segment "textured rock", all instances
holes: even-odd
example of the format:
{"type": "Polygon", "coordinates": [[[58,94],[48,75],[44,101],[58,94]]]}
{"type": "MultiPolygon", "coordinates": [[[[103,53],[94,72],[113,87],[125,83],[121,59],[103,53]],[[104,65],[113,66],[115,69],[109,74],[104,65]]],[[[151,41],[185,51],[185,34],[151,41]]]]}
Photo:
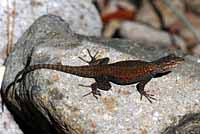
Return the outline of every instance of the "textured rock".
{"type": "Polygon", "coordinates": [[[54,0],[42,0],[44,1],[38,0],[4,0],[0,2],[0,33],[1,31],[0,38],[1,42],[0,43],[0,52],[3,52],[3,48],[8,44],[8,40],[7,33],[9,31],[10,34],[14,36],[9,39],[14,41],[11,43],[15,43],[22,35],[29,26],[39,17],[46,14],[51,14],[61,16],[69,25],[72,30],[77,33],[85,35],[95,36],[99,36],[101,35],[102,25],[99,15],[95,7],[92,3],[91,0],[66,0],[58,0],[60,1],[54,0]],[[10,24],[8,21],[8,16],[10,16],[10,24]],[[15,11],[16,12],[16,16],[14,17],[13,11],[14,12],[15,11]],[[8,27],[9,27],[10,30],[8,30],[8,27]],[[15,18],[14,20],[12,19],[15,18]],[[14,28],[13,26],[14,23],[14,28]]]}
{"type": "MultiPolygon", "coordinates": [[[[185,56],[177,52],[177,55],[184,56],[186,62],[175,70],[170,74],[157,79],[153,79],[146,87],[146,90],[150,90],[156,96],[157,100],[152,105],[144,98],[140,102],[140,97],[134,85],[122,86],[112,84],[112,90],[108,91],[102,91],[102,96],[97,100],[91,95],[83,98],[82,96],[90,91],[90,88],[80,87],[79,84],[83,84],[88,85],[95,81],[92,79],[83,78],[52,70],[38,70],[27,75],[24,88],[23,83],[16,85],[16,90],[15,99],[10,96],[6,99],[6,103],[9,109],[14,115],[22,129],[28,133],[47,133],[51,134],[55,132],[60,133],[70,133],[74,134],[81,133],[91,133],[103,134],[107,133],[118,134],[122,134],[134,133],[139,134],[143,133],[154,134],[160,133],[175,120],[177,120],[187,113],[200,112],[200,95],[199,90],[200,70],[199,59],[191,56],[185,56]],[[32,92],[32,97],[28,96],[32,92]]],[[[55,16],[44,16],[36,21],[26,32],[20,39],[16,45],[15,49],[6,62],[6,69],[3,86],[3,90],[13,80],[17,72],[23,69],[23,64],[27,59],[27,55],[34,45],[34,50],[31,64],[42,63],[60,63],[64,65],[75,65],[73,66],[86,65],[77,57],[79,56],[88,59],[86,48],[90,49],[92,53],[99,51],[98,57],[110,57],[111,62],[130,59],[137,59],[149,61],[167,55],[170,51],[146,45],[138,45],[132,41],[120,40],[116,39],[112,40],[77,35],[73,33],[68,29],[68,25],[61,19],[55,16]]],[[[12,89],[8,93],[12,95],[12,89]]]]}
{"type": "Polygon", "coordinates": [[[166,129],[162,134],[176,134],[176,133],[180,134],[178,133],[183,134],[199,134],[200,132],[200,113],[196,113],[192,114],[188,114],[186,115],[177,122],[174,123],[174,125],[170,126],[167,128],[166,129]]]}
{"type": "MultiPolygon", "coordinates": [[[[101,36],[102,24],[99,15],[95,7],[91,2],[91,0],[52,0],[1,0],[0,5],[0,41],[0,64],[3,64],[6,57],[5,53],[5,49],[8,44],[15,44],[16,42],[28,28],[38,17],[48,13],[61,16],[69,25],[73,32],[85,35],[96,36],[101,36]],[[12,36],[8,39],[7,35],[7,31],[12,36]],[[8,17],[10,15],[10,22],[9,24],[8,17]],[[13,6],[16,1],[16,7],[13,6]],[[14,11],[16,12],[16,16],[14,15],[14,11]],[[8,8],[9,5],[9,10],[8,8]]],[[[23,133],[18,129],[18,127],[13,120],[10,114],[6,109],[3,114],[0,114],[0,134],[19,134],[23,133]]]]}

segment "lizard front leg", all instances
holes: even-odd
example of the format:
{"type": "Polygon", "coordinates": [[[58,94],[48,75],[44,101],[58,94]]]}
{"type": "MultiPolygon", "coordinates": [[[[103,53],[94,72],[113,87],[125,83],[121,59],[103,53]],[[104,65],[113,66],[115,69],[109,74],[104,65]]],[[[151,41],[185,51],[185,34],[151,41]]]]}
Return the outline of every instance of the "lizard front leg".
{"type": "Polygon", "coordinates": [[[141,98],[140,98],[142,101],[142,96],[144,96],[148,99],[151,104],[152,102],[152,100],[156,100],[153,96],[155,95],[151,94],[148,94],[147,91],[144,91],[144,88],[147,83],[151,80],[150,76],[149,78],[147,78],[139,82],[136,86],[136,87],[138,91],[141,95],[141,98]]]}

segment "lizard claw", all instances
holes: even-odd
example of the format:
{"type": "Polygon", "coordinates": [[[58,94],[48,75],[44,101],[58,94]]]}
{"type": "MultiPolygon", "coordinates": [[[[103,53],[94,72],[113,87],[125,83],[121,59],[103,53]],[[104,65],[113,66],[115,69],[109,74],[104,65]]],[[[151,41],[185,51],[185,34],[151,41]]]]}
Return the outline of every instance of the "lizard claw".
{"type": "Polygon", "coordinates": [[[101,94],[99,90],[92,90],[92,91],[82,96],[83,97],[87,96],[91,94],[97,99],[99,98],[97,97],[102,95],[101,94]]]}
{"type": "Polygon", "coordinates": [[[90,55],[91,60],[89,61],[86,60],[81,57],[77,57],[80,59],[85,62],[89,64],[93,64],[97,61],[96,57],[98,53],[98,51],[96,52],[94,56],[93,57],[89,50],[88,48],[87,50],[89,57],[90,55]]]}
{"type": "Polygon", "coordinates": [[[97,100],[99,95],[100,97],[101,95],[101,94],[99,90],[93,90],[91,91],[93,95],[97,100]]]}
{"type": "Polygon", "coordinates": [[[91,85],[88,85],[78,84],[78,86],[85,87],[91,87],[91,85]]]}
{"type": "Polygon", "coordinates": [[[139,93],[141,94],[140,100],[142,100],[142,97],[145,96],[148,100],[151,104],[152,102],[152,100],[156,100],[156,98],[152,97],[155,95],[147,93],[150,91],[143,91],[139,93]]]}
{"type": "Polygon", "coordinates": [[[91,62],[89,61],[88,61],[79,56],[78,58],[83,61],[89,64],[91,62]]]}
{"type": "Polygon", "coordinates": [[[96,57],[98,53],[98,50],[93,57],[92,55],[93,54],[91,54],[89,49],[87,49],[87,51],[91,59],[91,61],[95,61],[96,59],[96,57]]]}
{"type": "Polygon", "coordinates": [[[83,96],[83,97],[87,96],[91,94],[97,99],[98,99],[98,96],[101,96],[100,90],[99,90],[95,88],[93,87],[95,86],[89,85],[85,85],[79,84],[79,86],[86,87],[91,87],[92,89],[93,90],[88,93],[84,95],[83,96]]]}

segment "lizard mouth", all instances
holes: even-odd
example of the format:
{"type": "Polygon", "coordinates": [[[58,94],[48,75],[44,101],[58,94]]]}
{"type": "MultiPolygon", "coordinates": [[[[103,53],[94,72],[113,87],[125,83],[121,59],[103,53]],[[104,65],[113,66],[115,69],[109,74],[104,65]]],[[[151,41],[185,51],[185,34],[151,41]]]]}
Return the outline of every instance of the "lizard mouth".
{"type": "Polygon", "coordinates": [[[165,64],[163,68],[165,70],[169,70],[173,68],[175,68],[180,64],[184,62],[184,59],[179,57],[176,57],[178,58],[174,60],[165,64]]]}

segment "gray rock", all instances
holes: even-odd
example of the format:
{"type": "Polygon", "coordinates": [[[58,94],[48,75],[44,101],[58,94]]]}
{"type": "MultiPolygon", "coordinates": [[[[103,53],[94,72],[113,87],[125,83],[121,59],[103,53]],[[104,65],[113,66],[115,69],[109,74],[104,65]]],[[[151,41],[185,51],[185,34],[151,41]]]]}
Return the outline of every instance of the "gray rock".
{"type": "MultiPolygon", "coordinates": [[[[187,113],[200,112],[200,95],[199,91],[200,83],[200,64],[199,66],[200,59],[190,56],[185,56],[179,52],[172,52],[184,57],[186,61],[171,73],[160,78],[154,79],[146,85],[145,89],[151,91],[157,99],[152,105],[144,98],[140,101],[140,95],[136,90],[135,85],[123,86],[112,84],[112,90],[108,91],[102,91],[102,96],[97,100],[91,95],[85,97],[81,97],[91,89],[79,86],[79,84],[89,85],[95,80],[80,77],[64,73],[58,71],[41,69],[28,74],[25,79],[25,83],[17,84],[15,90],[10,89],[8,98],[5,98],[6,104],[11,112],[17,120],[20,127],[26,132],[30,134],[35,133],[47,134],[60,133],[68,133],[72,134],[83,133],[94,133],[101,134],[110,133],[114,134],[141,133],[155,134],[160,133],[175,120],[177,120],[187,113]],[[15,94],[11,94],[15,91],[15,94]]],[[[137,44],[132,41],[114,39],[112,40],[85,36],[72,33],[68,28],[67,23],[58,17],[54,16],[43,16],[36,21],[17,42],[15,49],[6,62],[6,70],[4,80],[2,87],[5,90],[9,83],[13,81],[16,74],[23,68],[30,50],[34,47],[31,64],[46,63],[52,63],[50,64],[60,63],[64,65],[73,65],[75,66],[86,65],[77,57],[80,56],[88,60],[87,47],[93,53],[99,51],[98,57],[111,57],[110,62],[114,62],[122,60],[135,59],[150,61],[166,55],[173,51],[137,44]]]]}
{"type": "MultiPolygon", "coordinates": [[[[0,2],[0,41],[0,65],[2,65],[7,57],[5,51],[6,48],[9,44],[14,46],[15,43],[37,18],[45,14],[51,14],[55,15],[60,16],[68,23],[73,32],[85,35],[96,36],[100,36],[102,28],[102,23],[99,15],[95,7],[92,3],[92,0],[35,0],[4,0],[0,2]],[[9,31],[10,37],[8,40],[7,33],[9,31]],[[13,15],[14,11],[16,11],[16,16],[13,15]],[[10,24],[8,19],[8,15],[10,18],[10,24]],[[16,7],[14,7],[14,3],[16,3],[16,7]],[[6,7],[9,6],[9,10],[8,7],[6,7]]],[[[0,115],[1,120],[0,121],[0,134],[19,134],[23,133],[18,129],[18,127],[15,123],[10,116],[11,116],[7,110],[5,110],[3,115],[0,115]]]]}
{"type": "Polygon", "coordinates": [[[191,114],[188,114],[184,116],[177,122],[173,122],[175,123],[171,126],[167,127],[165,131],[161,134],[176,134],[176,133],[180,134],[178,133],[183,134],[199,134],[200,132],[200,113],[195,113],[191,114]]]}
{"type": "Polygon", "coordinates": [[[5,52],[3,50],[6,46],[8,44],[8,40],[10,40],[10,43],[16,43],[16,42],[34,21],[39,17],[46,14],[51,14],[55,15],[60,16],[67,22],[72,30],[76,33],[93,36],[100,36],[101,34],[102,27],[102,23],[99,15],[94,5],[93,5],[91,0],[58,0],[60,1],[54,0],[43,0],[45,1],[37,0],[10,0],[8,1],[1,1],[0,4],[0,33],[1,31],[0,38],[1,42],[0,43],[0,53],[1,53],[5,52]],[[7,34],[8,31],[12,36],[11,39],[8,39],[7,34]],[[16,15],[14,18],[11,12],[16,11],[16,15]],[[10,16],[10,24],[8,21],[8,16],[10,16]],[[7,3],[9,7],[9,11],[7,8],[7,3]],[[16,3],[16,7],[14,7],[14,3],[16,3]],[[13,26],[14,23],[14,28],[13,26]]]}

